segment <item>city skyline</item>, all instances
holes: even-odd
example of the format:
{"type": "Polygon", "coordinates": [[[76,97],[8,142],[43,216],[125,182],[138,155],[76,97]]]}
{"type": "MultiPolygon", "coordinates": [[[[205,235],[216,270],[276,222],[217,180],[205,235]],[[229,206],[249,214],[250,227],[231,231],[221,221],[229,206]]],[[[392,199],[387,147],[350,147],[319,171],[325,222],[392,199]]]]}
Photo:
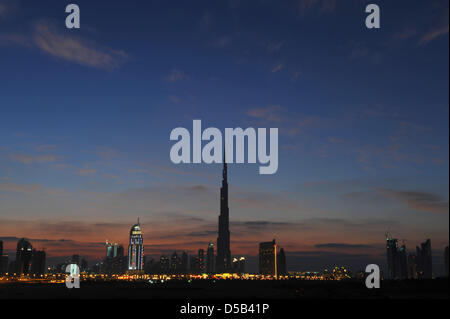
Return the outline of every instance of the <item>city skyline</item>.
{"type": "MultiPolygon", "coordinates": [[[[203,248],[198,249],[197,257],[187,254],[187,250],[181,247],[182,259],[178,258],[176,249],[172,254],[161,253],[157,268],[151,254],[147,260],[153,264],[150,270],[145,264],[146,256],[142,230],[139,217],[136,224],[131,227],[129,235],[128,255],[124,255],[123,245],[105,240],[106,253],[94,267],[99,268],[98,272],[124,273],[130,271],[138,274],[155,270],[168,273],[173,272],[177,273],[181,270],[202,273],[231,273],[237,271],[243,273],[245,257],[233,256],[230,250],[229,213],[228,200],[228,175],[227,164],[224,160],[222,171],[222,181],[220,189],[220,208],[217,226],[217,255],[214,254],[214,245],[208,241],[206,258],[203,248]],[[188,268],[188,257],[190,264],[188,268]]],[[[445,258],[444,263],[437,272],[432,272],[433,258],[430,238],[416,247],[416,254],[406,249],[406,239],[402,239],[402,246],[400,247],[396,238],[391,238],[389,233],[386,233],[386,261],[378,264],[381,268],[386,270],[386,278],[394,279],[419,278],[430,278],[448,274],[448,246],[445,247],[445,254],[440,256],[445,258]]],[[[254,271],[255,264],[251,272],[266,275],[278,276],[278,267],[283,269],[282,274],[286,274],[288,270],[284,248],[278,251],[275,239],[269,242],[259,242],[258,263],[258,272],[254,271]],[[276,260],[281,253],[283,262],[276,260]]],[[[42,254],[45,265],[46,249],[39,251],[34,250],[28,239],[22,237],[17,244],[15,261],[8,261],[8,270],[13,265],[14,270],[19,273],[31,273],[31,260],[39,255],[42,264],[42,254]],[[27,261],[23,262],[24,257],[27,261]]],[[[326,265],[322,265],[322,269],[329,269],[339,267],[337,262],[326,265]]],[[[78,253],[69,259],[79,265],[80,254],[78,253]],[[77,262],[73,261],[76,255],[77,262]]],[[[3,241],[0,239],[0,257],[3,257],[3,241]]],[[[37,273],[43,273],[44,265],[38,267],[34,269],[42,269],[37,273]]],[[[353,271],[362,271],[362,269],[353,269],[353,271]]],[[[146,245],[152,250],[151,244],[146,245]]],[[[69,260],[66,255],[65,263],[69,260]]]]}
{"type": "Polygon", "coordinates": [[[14,254],[17,241],[26,235],[37,249],[45,249],[48,260],[60,260],[73,254],[84,254],[89,260],[102,259],[105,239],[128,246],[130,225],[140,216],[148,256],[169,255],[176,249],[194,253],[217,241],[217,220],[220,192],[221,164],[173,164],[169,159],[171,129],[191,126],[194,119],[201,119],[203,127],[275,127],[279,128],[279,162],[277,174],[260,176],[254,164],[228,164],[231,256],[248,256],[247,264],[257,269],[258,243],[274,239],[284,247],[290,269],[319,269],[334,263],[360,269],[370,263],[383,264],[386,258],[385,233],[389,232],[411,251],[430,237],[437,271],[443,271],[442,251],[449,243],[449,214],[448,1],[378,1],[382,11],[382,27],[375,31],[364,26],[366,1],[289,0],[252,2],[239,0],[160,3],[136,1],[105,3],[85,0],[77,1],[82,13],[81,29],[69,31],[64,24],[66,4],[45,0],[34,2],[0,0],[0,237],[8,254],[14,254]]]}

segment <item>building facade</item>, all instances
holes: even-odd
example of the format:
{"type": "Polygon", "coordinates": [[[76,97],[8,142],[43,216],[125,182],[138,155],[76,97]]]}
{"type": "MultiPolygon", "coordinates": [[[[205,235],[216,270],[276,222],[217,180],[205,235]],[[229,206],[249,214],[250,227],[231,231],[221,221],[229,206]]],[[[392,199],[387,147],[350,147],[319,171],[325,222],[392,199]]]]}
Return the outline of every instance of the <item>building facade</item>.
{"type": "Polygon", "coordinates": [[[220,273],[229,272],[231,269],[231,259],[230,242],[229,219],[228,194],[227,169],[227,164],[225,158],[225,152],[224,154],[224,161],[222,181],[222,186],[220,190],[220,213],[218,221],[218,232],[217,245],[216,268],[215,272],[220,273]]]}
{"type": "Polygon", "coordinates": [[[277,276],[277,251],[275,239],[273,241],[267,242],[263,242],[259,244],[259,273],[262,275],[268,275],[277,276]]]}
{"type": "Polygon", "coordinates": [[[138,219],[137,224],[133,225],[130,231],[130,235],[128,251],[128,271],[143,271],[144,267],[144,249],[142,232],[140,224],[138,219]]]}

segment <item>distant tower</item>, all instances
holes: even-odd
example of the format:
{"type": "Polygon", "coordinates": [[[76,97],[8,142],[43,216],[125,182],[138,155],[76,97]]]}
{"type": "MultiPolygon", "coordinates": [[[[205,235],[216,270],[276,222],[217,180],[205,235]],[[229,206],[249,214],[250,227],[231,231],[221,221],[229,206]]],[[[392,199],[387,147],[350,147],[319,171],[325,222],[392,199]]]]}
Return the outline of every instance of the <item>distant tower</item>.
{"type": "Polygon", "coordinates": [[[181,271],[184,273],[186,273],[188,269],[188,255],[185,250],[184,252],[183,250],[181,258],[181,271]]]}
{"type": "Polygon", "coordinates": [[[416,247],[417,257],[417,263],[419,275],[419,278],[427,279],[431,279],[432,277],[432,259],[431,240],[427,238],[426,242],[422,243],[421,242],[421,247],[416,247]]]}
{"type": "Polygon", "coordinates": [[[278,254],[277,259],[277,263],[278,275],[287,275],[286,256],[283,248],[281,248],[278,254]]]}
{"type": "Polygon", "coordinates": [[[397,277],[398,269],[398,265],[396,261],[397,259],[398,244],[398,240],[397,239],[393,239],[389,237],[389,234],[386,234],[386,239],[387,259],[388,275],[389,279],[396,279],[397,277]]]}
{"type": "Polygon", "coordinates": [[[33,249],[32,253],[31,266],[31,273],[37,275],[41,275],[45,273],[46,258],[46,254],[44,250],[37,250],[33,249]]]}
{"type": "Polygon", "coordinates": [[[259,244],[259,273],[263,275],[268,275],[277,276],[277,252],[275,239],[270,242],[263,242],[259,244]]]}
{"type": "Polygon", "coordinates": [[[222,186],[220,190],[220,213],[218,223],[217,253],[216,262],[216,272],[221,273],[230,271],[231,267],[230,237],[229,226],[229,218],[228,195],[227,168],[227,164],[225,158],[225,151],[224,154],[223,175],[222,182],[222,186]]]}
{"type": "Polygon", "coordinates": [[[32,246],[30,242],[26,239],[25,238],[21,238],[18,242],[17,246],[16,255],[15,268],[15,272],[18,274],[29,274],[30,270],[30,266],[32,255],[32,246]]]}
{"type": "Polygon", "coordinates": [[[130,234],[130,238],[128,250],[128,271],[142,271],[144,268],[144,257],[143,259],[144,252],[143,239],[141,227],[138,219],[138,223],[131,227],[130,234]]]}

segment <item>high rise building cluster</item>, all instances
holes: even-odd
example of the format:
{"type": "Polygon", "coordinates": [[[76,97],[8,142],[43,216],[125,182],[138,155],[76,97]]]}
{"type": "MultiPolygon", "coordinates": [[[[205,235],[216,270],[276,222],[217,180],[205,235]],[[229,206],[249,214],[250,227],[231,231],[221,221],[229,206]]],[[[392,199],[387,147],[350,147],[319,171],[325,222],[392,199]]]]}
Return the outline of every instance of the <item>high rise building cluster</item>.
{"type": "Polygon", "coordinates": [[[3,253],[3,242],[0,240],[0,274],[9,273],[13,274],[38,275],[43,275],[46,271],[46,254],[44,250],[40,250],[34,249],[30,241],[24,238],[18,240],[16,251],[16,257],[15,261],[9,261],[9,256],[3,253]]]}
{"type": "Polygon", "coordinates": [[[429,279],[433,278],[431,241],[429,238],[423,243],[416,247],[416,254],[410,253],[407,250],[405,244],[399,245],[398,240],[387,235],[386,240],[387,255],[388,279],[429,279]]]}

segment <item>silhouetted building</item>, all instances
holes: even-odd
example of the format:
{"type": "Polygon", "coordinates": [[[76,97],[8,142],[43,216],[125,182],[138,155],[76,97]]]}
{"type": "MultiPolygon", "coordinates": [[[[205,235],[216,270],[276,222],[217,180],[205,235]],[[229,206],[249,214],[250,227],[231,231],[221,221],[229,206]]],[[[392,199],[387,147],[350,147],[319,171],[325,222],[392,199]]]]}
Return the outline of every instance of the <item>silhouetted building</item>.
{"type": "Polygon", "coordinates": [[[259,244],[259,273],[263,275],[270,275],[277,276],[277,263],[276,256],[277,258],[276,244],[275,239],[270,242],[263,242],[259,244]]]}
{"type": "Polygon", "coordinates": [[[408,258],[408,278],[411,279],[418,279],[417,260],[416,256],[412,254],[409,254],[407,258],[408,258]]]}
{"type": "Polygon", "coordinates": [[[70,262],[70,263],[75,264],[79,266],[80,264],[80,256],[77,254],[73,254],[75,255],[72,255],[70,262]]]}
{"type": "Polygon", "coordinates": [[[181,261],[181,272],[183,273],[187,273],[188,269],[188,254],[184,251],[182,252],[181,261]]]}
{"type": "Polygon", "coordinates": [[[80,268],[80,272],[87,272],[88,270],[88,263],[86,259],[85,261],[84,257],[82,260],[81,258],[80,268]]]}
{"type": "Polygon", "coordinates": [[[208,245],[206,257],[206,271],[209,275],[210,274],[214,273],[214,263],[215,265],[214,258],[214,245],[213,243],[209,243],[208,245]]]}
{"type": "Polygon", "coordinates": [[[130,231],[130,237],[128,251],[128,271],[143,271],[144,267],[144,252],[143,239],[141,227],[138,219],[137,224],[133,225],[130,231]]]}
{"type": "Polygon", "coordinates": [[[220,213],[218,223],[217,255],[216,258],[216,273],[222,273],[230,271],[231,267],[230,237],[229,224],[228,192],[227,171],[227,165],[224,152],[223,176],[222,181],[222,186],[220,190],[220,213]]]}
{"type": "Polygon", "coordinates": [[[447,246],[444,251],[444,256],[445,272],[445,276],[448,277],[449,275],[449,247],[447,246]]]}
{"type": "Polygon", "coordinates": [[[31,273],[35,275],[40,275],[45,274],[46,267],[46,255],[45,251],[40,251],[33,249],[32,253],[31,266],[31,273]]]}
{"type": "Polygon", "coordinates": [[[233,273],[241,274],[245,273],[245,257],[234,257],[232,263],[232,269],[233,273]]]}
{"type": "Polygon", "coordinates": [[[170,260],[165,255],[161,255],[160,260],[160,271],[165,274],[168,274],[170,270],[170,260]]]}
{"type": "Polygon", "coordinates": [[[181,261],[176,252],[176,251],[172,254],[171,258],[170,267],[170,272],[175,274],[181,272],[181,261]]]}
{"type": "Polygon", "coordinates": [[[407,255],[406,246],[402,245],[399,249],[397,253],[397,258],[396,263],[397,261],[398,277],[400,279],[407,279],[408,277],[408,266],[407,255]]]}
{"type": "Polygon", "coordinates": [[[431,279],[432,277],[432,259],[431,240],[427,239],[425,243],[422,243],[420,247],[416,247],[417,257],[417,264],[419,276],[419,278],[424,279],[431,279]]]}
{"type": "Polygon", "coordinates": [[[388,235],[386,239],[387,254],[388,276],[389,279],[406,279],[408,276],[408,263],[406,247],[404,244],[400,248],[398,245],[398,240],[391,238],[390,239],[388,235]]]}
{"type": "Polygon", "coordinates": [[[286,258],[285,253],[283,248],[281,248],[277,256],[277,269],[278,275],[282,275],[283,276],[287,275],[287,271],[286,258]]]}
{"type": "Polygon", "coordinates": [[[0,240],[0,256],[3,255],[3,241],[0,240]]]}
{"type": "Polygon", "coordinates": [[[190,273],[199,273],[199,269],[198,256],[190,256],[190,273]]]}
{"type": "Polygon", "coordinates": [[[9,260],[9,259],[7,254],[4,254],[0,256],[0,274],[3,274],[8,272],[9,260]]]}
{"type": "Polygon", "coordinates": [[[15,273],[20,274],[29,274],[30,270],[30,266],[32,254],[32,245],[27,239],[23,238],[18,241],[16,253],[15,269],[15,273]]]}

